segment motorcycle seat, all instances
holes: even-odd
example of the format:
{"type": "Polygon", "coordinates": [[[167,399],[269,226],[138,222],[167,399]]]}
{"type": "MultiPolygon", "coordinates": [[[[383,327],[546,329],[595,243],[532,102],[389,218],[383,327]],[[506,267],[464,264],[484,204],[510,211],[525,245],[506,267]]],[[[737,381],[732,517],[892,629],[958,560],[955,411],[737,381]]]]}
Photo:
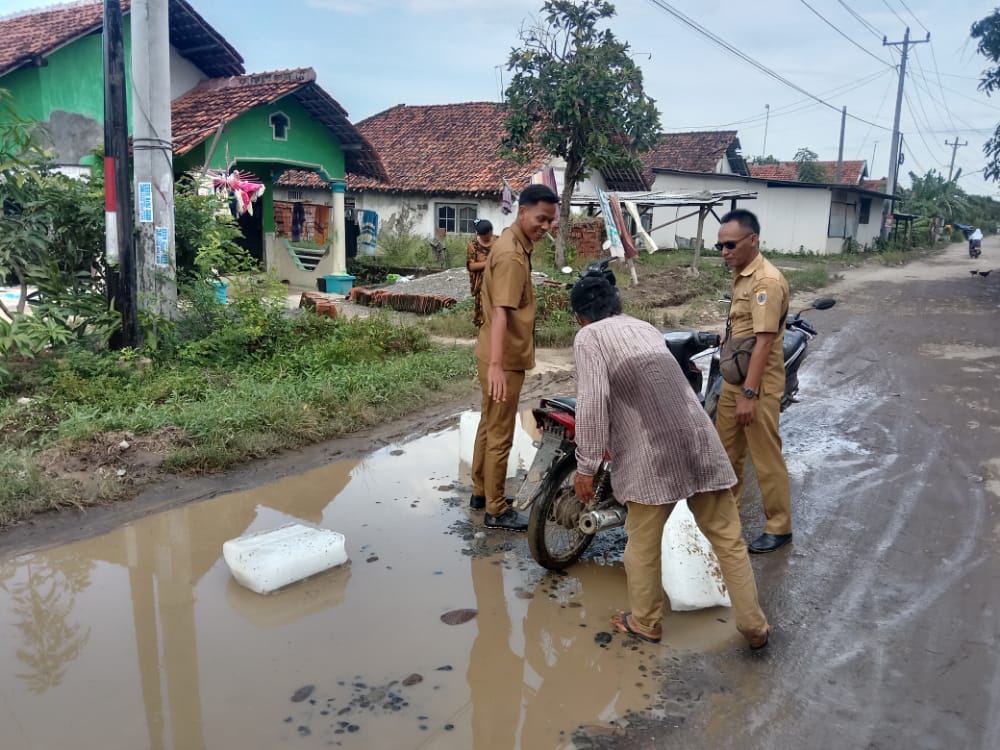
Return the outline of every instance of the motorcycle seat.
{"type": "Polygon", "coordinates": [[[807,340],[806,334],[801,331],[794,328],[790,328],[785,331],[783,343],[783,361],[787,363],[807,340]]]}
{"type": "Polygon", "coordinates": [[[713,334],[706,334],[694,331],[666,331],[662,333],[665,344],[675,359],[680,363],[686,363],[695,355],[712,346],[718,346],[718,336],[713,334]]]}
{"type": "Polygon", "coordinates": [[[561,411],[575,415],[577,398],[573,397],[555,397],[553,398],[544,398],[541,403],[543,407],[554,408],[561,411]]]}

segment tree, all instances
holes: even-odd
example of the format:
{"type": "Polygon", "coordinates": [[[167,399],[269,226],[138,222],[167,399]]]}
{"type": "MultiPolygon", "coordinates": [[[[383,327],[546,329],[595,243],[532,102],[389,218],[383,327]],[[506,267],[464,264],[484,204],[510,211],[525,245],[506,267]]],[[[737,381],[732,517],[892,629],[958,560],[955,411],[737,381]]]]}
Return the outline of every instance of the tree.
{"type": "Polygon", "coordinates": [[[566,164],[555,256],[556,266],[564,265],[572,193],[591,168],[638,166],[637,154],[652,148],[659,130],[659,115],[654,101],[644,93],[641,71],[629,54],[629,44],[618,41],[609,29],[599,30],[597,24],[616,15],[614,6],[605,0],[547,0],[540,10],[546,22],[522,28],[520,35],[522,46],[512,50],[507,68],[515,73],[506,92],[507,132],[502,145],[503,152],[525,162],[539,147],[549,155],[562,158],[566,164]]]}
{"type": "Polygon", "coordinates": [[[818,155],[814,152],[806,147],[800,147],[793,158],[797,166],[797,171],[798,179],[803,182],[816,183],[823,183],[828,181],[828,177],[825,170],[818,162],[818,155]]]}
{"type": "Polygon", "coordinates": [[[766,165],[775,165],[780,164],[780,161],[772,155],[769,154],[765,156],[763,155],[753,157],[750,161],[750,164],[755,166],[766,165]]]}
{"type": "MultiPolygon", "coordinates": [[[[1000,7],[988,16],[973,24],[971,28],[972,39],[979,39],[977,51],[993,63],[1000,63],[1000,7]]],[[[996,181],[1000,180],[1000,123],[982,149],[987,158],[987,164],[983,171],[986,179],[996,181]]],[[[984,71],[978,88],[989,96],[1000,88],[1000,65],[995,65],[984,71]]]]}
{"type": "Polygon", "coordinates": [[[949,181],[941,174],[932,169],[921,177],[910,171],[911,188],[903,192],[903,202],[907,212],[930,218],[940,218],[950,222],[961,220],[967,224],[965,214],[969,209],[969,198],[955,180],[949,181]]]}

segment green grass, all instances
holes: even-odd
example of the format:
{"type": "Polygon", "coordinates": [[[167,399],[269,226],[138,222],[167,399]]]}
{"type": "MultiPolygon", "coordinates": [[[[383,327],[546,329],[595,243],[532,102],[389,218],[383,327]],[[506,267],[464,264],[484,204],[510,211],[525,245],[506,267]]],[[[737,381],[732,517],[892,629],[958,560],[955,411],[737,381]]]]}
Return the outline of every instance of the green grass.
{"type": "Polygon", "coordinates": [[[376,314],[369,318],[331,321],[311,316],[292,319],[269,345],[221,351],[205,344],[214,338],[202,339],[195,358],[182,349],[172,360],[139,367],[138,361],[80,351],[18,367],[18,381],[9,384],[0,406],[0,432],[5,438],[0,454],[0,526],[49,508],[98,501],[117,495],[113,487],[92,486],[85,492],[46,470],[53,454],[71,450],[105,433],[129,432],[140,438],[171,430],[184,439],[174,441],[163,468],[176,471],[199,472],[220,470],[251,459],[341,435],[394,418],[448,397],[471,382],[475,372],[473,354],[468,348],[433,345],[425,331],[393,323],[387,314],[376,314]],[[218,353],[218,363],[203,360],[203,351],[218,353]],[[32,399],[28,405],[16,402],[22,395],[32,399]],[[242,361],[233,352],[243,351],[242,361]]]}

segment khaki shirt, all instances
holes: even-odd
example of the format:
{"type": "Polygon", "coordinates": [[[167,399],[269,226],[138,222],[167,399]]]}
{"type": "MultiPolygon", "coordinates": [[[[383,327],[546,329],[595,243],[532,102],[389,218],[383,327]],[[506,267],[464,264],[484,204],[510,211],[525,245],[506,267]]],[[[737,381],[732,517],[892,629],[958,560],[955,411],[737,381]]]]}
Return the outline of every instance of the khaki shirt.
{"type": "Polygon", "coordinates": [[[514,225],[504,230],[491,249],[484,273],[481,295],[484,320],[480,330],[475,354],[477,359],[488,364],[490,360],[490,342],[492,326],[492,311],[495,306],[507,308],[507,330],[504,338],[503,357],[503,370],[524,371],[535,367],[534,349],[535,295],[531,280],[531,258],[532,244],[518,227],[514,225]]]}
{"type": "Polygon", "coordinates": [[[783,393],[785,385],[783,353],[784,321],[787,315],[789,300],[789,287],[784,277],[778,269],[760,254],[738,274],[734,275],[734,281],[730,311],[731,331],[730,335],[734,338],[746,337],[762,333],[777,333],[758,391],[762,393],[783,393]]]}

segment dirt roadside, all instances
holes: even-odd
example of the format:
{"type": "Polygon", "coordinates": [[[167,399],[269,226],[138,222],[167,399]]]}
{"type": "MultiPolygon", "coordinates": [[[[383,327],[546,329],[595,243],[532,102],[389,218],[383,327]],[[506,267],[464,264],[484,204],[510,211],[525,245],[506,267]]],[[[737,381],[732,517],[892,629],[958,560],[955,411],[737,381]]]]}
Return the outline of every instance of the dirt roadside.
{"type": "MultiPolygon", "coordinates": [[[[164,475],[159,466],[170,441],[156,436],[136,439],[124,434],[111,435],[87,455],[64,457],[70,470],[79,475],[97,468],[107,472],[112,465],[123,466],[139,489],[133,500],[46,513],[26,519],[0,532],[0,554],[54,545],[101,534],[124,523],[180,505],[251,488],[324,465],[333,459],[360,457],[405,438],[452,426],[460,412],[479,408],[479,392],[474,380],[444,394],[432,396],[429,405],[407,416],[369,430],[255,461],[227,472],[202,476],[164,475]],[[130,442],[128,450],[117,449],[130,442]]],[[[792,301],[792,307],[804,306],[819,294],[842,294],[870,281],[933,278],[955,253],[954,246],[944,252],[901,268],[868,265],[843,271],[841,279],[827,289],[796,296],[792,301]]],[[[529,408],[542,396],[574,393],[575,381],[571,348],[537,350],[536,368],[528,374],[522,393],[521,408],[529,408]]],[[[679,269],[664,268],[645,274],[630,295],[659,311],[678,314],[685,306],[676,307],[679,269]]],[[[702,315],[698,326],[706,330],[721,330],[724,318],[721,306],[717,315],[702,315]]]]}

